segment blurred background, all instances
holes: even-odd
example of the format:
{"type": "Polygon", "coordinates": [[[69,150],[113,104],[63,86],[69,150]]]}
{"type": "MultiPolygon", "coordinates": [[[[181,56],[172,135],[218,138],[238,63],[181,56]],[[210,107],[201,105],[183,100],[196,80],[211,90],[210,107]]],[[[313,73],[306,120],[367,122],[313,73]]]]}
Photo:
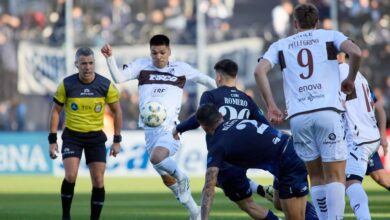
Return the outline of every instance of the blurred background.
{"type": "MultiPolygon", "coordinates": [[[[17,152],[21,153],[21,147],[15,143],[15,139],[27,137],[25,132],[39,135],[45,160],[51,161],[46,156],[46,137],[53,94],[59,82],[66,76],[77,72],[73,66],[75,50],[81,46],[94,48],[96,61],[96,71],[110,78],[104,57],[100,53],[101,46],[105,43],[113,44],[115,56],[119,65],[125,64],[141,57],[149,57],[149,47],[148,42],[151,36],[160,33],[168,35],[172,42],[172,59],[186,61],[214,78],[213,67],[216,62],[224,57],[235,60],[239,66],[239,88],[246,91],[264,110],[264,104],[258,93],[253,74],[257,60],[273,41],[294,33],[292,14],[293,8],[297,3],[306,2],[314,3],[320,11],[320,27],[328,29],[339,29],[363,49],[363,57],[360,70],[365,74],[379,101],[383,103],[390,117],[390,0],[318,0],[314,1],[294,0],[268,1],[242,0],[6,0],[0,0],[0,149],[4,158],[11,156],[9,145],[14,144],[17,152]],[[8,142],[6,137],[13,137],[8,142]]],[[[124,119],[123,129],[130,131],[137,130],[138,108],[137,81],[119,85],[124,119]]],[[[184,119],[196,110],[199,94],[205,88],[199,88],[194,84],[188,83],[184,93],[182,110],[179,119],[184,119]]],[[[277,66],[269,77],[278,105],[284,106],[282,76],[277,66]]],[[[30,148],[29,152],[33,152],[32,136],[26,143],[30,148]]],[[[110,113],[106,112],[106,126],[110,124],[110,113]]],[[[287,121],[279,127],[288,129],[287,121]]],[[[7,166],[3,171],[11,172],[7,166]]],[[[22,166],[17,161],[15,167],[22,166]]],[[[140,155],[146,157],[142,151],[140,155]]]]}

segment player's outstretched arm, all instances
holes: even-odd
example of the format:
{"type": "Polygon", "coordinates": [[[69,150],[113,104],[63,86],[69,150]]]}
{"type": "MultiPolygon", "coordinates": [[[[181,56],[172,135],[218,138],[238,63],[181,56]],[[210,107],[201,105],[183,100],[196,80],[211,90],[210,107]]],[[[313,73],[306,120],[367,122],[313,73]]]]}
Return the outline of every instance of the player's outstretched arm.
{"type": "Polygon", "coordinates": [[[278,108],[274,100],[269,81],[267,77],[268,72],[272,69],[272,65],[269,61],[265,59],[261,59],[259,63],[257,65],[255,71],[255,77],[257,86],[260,91],[268,109],[267,117],[271,123],[280,124],[283,120],[283,115],[282,111],[278,108]]]}
{"type": "Polygon", "coordinates": [[[208,167],[206,173],[206,177],[204,187],[202,193],[201,214],[201,219],[203,220],[207,220],[210,212],[215,194],[215,188],[217,181],[217,176],[219,171],[219,167],[208,167]]]}
{"type": "Polygon", "coordinates": [[[113,55],[113,51],[111,45],[107,44],[106,44],[101,48],[101,52],[106,59],[107,64],[110,72],[111,76],[115,82],[116,83],[120,83],[128,80],[125,76],[125,75],[118,67],[115,59],[113,55]]]}

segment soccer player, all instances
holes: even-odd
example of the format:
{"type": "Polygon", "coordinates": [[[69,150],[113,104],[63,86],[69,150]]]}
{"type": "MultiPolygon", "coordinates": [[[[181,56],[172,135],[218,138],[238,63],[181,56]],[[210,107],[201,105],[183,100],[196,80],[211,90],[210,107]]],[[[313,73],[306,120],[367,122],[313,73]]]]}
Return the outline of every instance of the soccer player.
{"type": "Polygon", "coordinates": [[[366,173],[366,175],[370,175],[371,177],[375,182],[383,187],[389,191],[390,191],[390,177],[388,173],[385,170],[382,163],[378,153],[376,152],[375,152],[369,161],[366,173]]]}
{"type": "Polygon", "coordinates": [[[48,137],[49,143],[49,153],[51,158],[56,159],[58,150],[57,139],[57,130],[61,111],[65,109],[66,124],[62,134],[62,138],[63,142],[61,150],[65,173],[65,177],[62,183],[61,189],[62,209],[62,219],[66,220],[70,219],[70,212],[78,170],[83,150],[89,168],[92,182],[91,210],[90,219],[98,220],[103,207],[105,198],[104,177],[106,158],[106,150],[105,143],[107,138],[103,130],[103,118],[105,110],[105,104],[107,104],[114,115],[114,132],[113,143],[110,150],[110,155],[115,157],[120,151],[122,116],[119,100],[119,94],[113,83],[106,78],[94,72],[95,68],[94,52],[89,48],[79,48],[76,53],[76,59],[75,64],[78,70],[78,73],[68,76],[60,83],[54,96],[52,110],[50,120],[50,132],[48,137]]]}
{"type": "MultiPolygon", "coordinates": [[[[373,105],[374,101],[371,95],[371,91],[368,83],[364,76],[358,71],[355,81],[355,90],[350,95],[342,97],[344,98],[346,113],[346,122],[347,140],[349,152],[346,164],[346,193],[350,200],[350,205],[357,219],[371,219],[368,203],[368,197],[362,186],[362,181],[367,170],[367,166],[371,155],[375,153],[380,145],[381,140],[381,136],[378,128],[373,105]]],[[[347,77],[349,70],[348,64],[344,63],[344,53],[340,53],[338,56],[341,81],[347,77]]]]}
{"type": "MultiPolygon", "coordinates": [[[[237,63],[229,59],[224,59],[214,64],[215,76],[215,80],[218,88],[203,93],[201,97],[199,107],[210,102],[215,105],[226,121],[236,119],[250,119],[269,124],[258,107],[252,99],[252,98],[236,88],[238,69],[237,63]]],[[[274,202],[273,199],[273,195],[268,195],[269,188],[257,184],[246,176],[247,169],[224,162],[219,169],[217,179],[218,185],[229,199],[237,204],[240,208],[248,213],[252,217],[256,219],[263,219],[267,217],[267,219],[277,218],[271,211],[256,204],[252,198],[252,191],[268,199],[275,203],[275,206],[281,211],[280,202],[277,194],[274,202]]],[[[174,139],[179,139],[179,134],[199,127],[200,126],[194,115],[177,125],[173,130],[174,139]]],[[[316,219],[315,211],[309,203],[307,209],[309,211],[306,219],[316,219]]],[[[210,136],[206,136],[206,141],[210,139],[210,136]]],[[[268,187],[273,190],[272,186],[268,187]]]]}
{"type": "Polygon", "coordinates": [[[160,103],[166,108],[167,116],[163,124],[157,127],[148,127],[139,119],[139,126],[144,128],[145,135],[146,147],[150,157],[150,161],[162,178],[163,182],[189,211],[190,219],[197,219],[200,213],[199,208],[193,199],[190,191],[188,178],[185,173],[180,170],[172,157],[177,151],[180,145],[179,141],[174,139],[171,132],[176,123],[178,123],[178,114],[180,110],[183,90],[186,81],[191,80],[204,85],[210,88],[216,88],[214,80],[183,62],[173,62],[168,60],[171,53],[169,38],[164,35],[155,35],[150,40],[150,51],[151,59],[138,59],[124,66],[123,70],[118,69],[115,59],[112,54],[112,48],[108,44],[102,47],[101,51],[106,58],[109,69],[114,81],[118,83],[134,79],[139,79],[138,90],[140,99],[139,104],[139,108],[151,101],[155,101],[160,103]]]}
{"type": "Polygon", "coordinates": [[[202,193],[202,204],[201,208],[202,220],[208,219],[215,191],[219,169],[226,162],[233,165],[244,168],[255,168],[267,170],[273,174],[276,180],[274,186],[278,192],[280,199],[281,206],[287,220],[292,219],[296,220],[305,219],[306,196],[308,192],[307,172],[303,162],[296,154],[292,145],[292,140],[290,136],[279,131],[268,125],[267,121],[259,122],[255,120],[243,119],[237,119],[224,122],[223,117],[214,104],[209,103],[200,107],[196,113],[196,118],[203,129],[209,136],[208,147],[206,179],[202,193]]]}
{"type": "Polygon", "coordinates": [[[318,9],[312,4],[298,4],[294,10],[294,24],[298,33],[273,43],[256,66],[255,73],[256,81],[268,108],[267,115],[271,123],[280,123],[283,119],[283,113],[277,106],[274,100],[267,75],[275,64],[280,64],[283,75],[285,100],[292,133],[294,140],[294,147],[299,157],[305,162],[311,181],[311,194],[319,219],[343,219],[345,204],[345,166],[348,153],[347,145],[344,136],[344,124],[342,120],[343,108],[340,99],[341,90],[348,95],[354,90],[354,81],[360,64],[361,54],[360,48],[339,31],[316,29],[318,22],[318,9]],[[340,84],[337,55],[340,50],[348,54],[350,58],[350,67],[348,77],[340,84]]]}

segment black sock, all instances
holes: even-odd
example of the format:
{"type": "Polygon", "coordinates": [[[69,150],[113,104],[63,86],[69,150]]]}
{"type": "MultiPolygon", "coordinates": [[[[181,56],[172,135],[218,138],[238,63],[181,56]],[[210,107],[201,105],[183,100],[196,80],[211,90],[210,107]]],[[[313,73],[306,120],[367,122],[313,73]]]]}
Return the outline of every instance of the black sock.
{"type": "Polygon", "coordinates": [[[73,199],[75,183],[70,183],[68,182],[64,179],[62,183],[61,190],[62,209],[62,217],[65,218],[70,218],[70,211],[72,200],[73,199]]]}
{"type": "Polygon", "coordinates": [[[262,186],[260,185],[258,185],[257,190],[257,192],[260,196],[265,197],[265,191],[264,191],[262,186]]]}
{"type": "Polygon", "coordinates": [[[95,188],[95,186],[92,190],[91,203],[91,220],[98,220],[100,216],[101,211],[103,207],[105,198],[105,191],[104,187],[100,188],[95,188]]]}

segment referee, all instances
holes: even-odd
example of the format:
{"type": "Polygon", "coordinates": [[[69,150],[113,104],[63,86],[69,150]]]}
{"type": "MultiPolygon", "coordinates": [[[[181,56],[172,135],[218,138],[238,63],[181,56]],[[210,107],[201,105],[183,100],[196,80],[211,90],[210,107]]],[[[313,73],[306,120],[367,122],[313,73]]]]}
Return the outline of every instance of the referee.
{"type": "Polygon", "coordinates": [[[79,166],[82,153],[84,151],[86,162],[89,168],[92,182],[91,210],[90,219],[92,220],[99,219],[104,202],[105,197],[104,182],[104,177],[106,158],[106,150],[105,143],[108,139],[103,131],[103,122],[105,107],[107,103],[114,116],[114,132],[113,143],[110,150],[110,155],[116,156],[120,150],[122,118],[122,114],[119,102],[119,93],[111,81],[100,75],[94,72],[95,66],[94,52],[89,48],[79,48],[76,53],[75,58],[75,65],[78,69],[78,73],[66,77],[59,85],[53,99],[54,101],[51,114],[50,123],[50,132],[48,138],[50,146],[49,153],[51,158],[55,159],[58,153],[57,136],[57,130],[59,123],[60,114],[63,108],[65,109],[65,127],[62,134],[62,138],[63,142],[61,151],[64,165],[65,175],[61,188],[62,212],[62,219],[66,220],[70,219],[70,210],[79,166]]]}

